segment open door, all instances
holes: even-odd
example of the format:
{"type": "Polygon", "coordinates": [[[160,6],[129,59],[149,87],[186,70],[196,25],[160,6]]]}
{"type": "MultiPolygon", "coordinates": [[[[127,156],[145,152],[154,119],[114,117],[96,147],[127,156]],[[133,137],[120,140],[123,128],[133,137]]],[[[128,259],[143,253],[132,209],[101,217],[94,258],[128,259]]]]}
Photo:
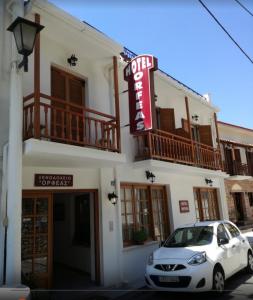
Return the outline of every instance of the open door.
{"type": "Polygon", "coordinates": [[[29,192],[24,192],[22,202],[22,247],[21,251],[22,263],[22,280],[24,284],[26,284],[32,288],[40,287],[41,288],[51,288],[52,264],[52,235],[51,231],[52,225],[52,201],[50,193],[29,192]]]}

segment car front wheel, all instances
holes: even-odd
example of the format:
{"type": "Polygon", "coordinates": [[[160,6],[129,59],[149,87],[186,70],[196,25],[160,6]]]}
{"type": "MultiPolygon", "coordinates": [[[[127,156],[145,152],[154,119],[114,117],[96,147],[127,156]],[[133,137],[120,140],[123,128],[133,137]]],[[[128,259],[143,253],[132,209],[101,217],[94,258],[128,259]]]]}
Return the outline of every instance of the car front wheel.
{"type": "Polygon", "coordinates": [[[225,279],[222,271],[221,268],[217,267],[214,269],[213,278],[213,290],[217,292],[222,293],[224,290],[225,283],[225,279]]]}
{"type": "Polygon", "coordinates": [[[250,252],[248,252],[248,260],[247,271],[248,273],[253,274],[253,254],[250,252]]]}

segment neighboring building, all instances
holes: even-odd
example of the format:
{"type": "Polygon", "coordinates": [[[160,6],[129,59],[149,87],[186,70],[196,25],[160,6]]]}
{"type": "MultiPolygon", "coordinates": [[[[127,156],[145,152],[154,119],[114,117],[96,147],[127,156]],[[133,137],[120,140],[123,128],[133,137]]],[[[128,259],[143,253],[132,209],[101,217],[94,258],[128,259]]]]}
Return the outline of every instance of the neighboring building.
{"type": "MultiPolygon", "coordinates": [[[[68,275],[68,282],[75,279],[73,269],[89,275],[83,276],[83,286],[87,288],[87,278],[105,286],[125,284],[142,284],[146,258],[173,229],[180,225],[200,220],[227,219],[228,213],[225,198],[224,173],[222,167],[217,133],[216,114],[218,110],[211,102],[208,96],[204,97],[160,70],[154,72],[155,99],[153,103],[154,130],[133,135],[129,133],[129,114],[127,85],[123,77],[123,70],[127,64],[123,59],[134,54],[89,25],[76,19],[45,1],[33,1],[31,10],[24,17],[39,21],[45,26],[37,42],[35,52],[29,59],[29,72],[23,74],[23,139],[22,212],[18,205],[14,214],[22,216],[22,236],[18,230],[14,231],[17,241],[21,239],[21,261],[15,260],[14,269],[7,268],[7,277],[20,272],[26,280],[36,282],[38,286],[47,287],[56,284],[58,279],[68,275]],[[144,228],[148,238],[142,246],[134,240],[135,232],[144,228]],[[78,59],[76,66],[69,66],[68,59],[73,53],[78,59]],[[119,198],[114,206],[107,197],[114,192],[119,198]],[[146,175],[155,175],[155,182],[151,182],[153,178],[146,175]]],[[[8,125],[7,120],[2,127],[1,145],[6,141],[8,125]]],[[[3,91],[8,90],[3,81],[9,74],[8,68],[0,78],[3,91]]],[[[8,111],[8,95],[1,104],[1,113],[8,111]]],[[[7,245],[8,258],[12,256],[10,250],[15,246],[10,241],[7,245]]],[[[11,35],[1,29],[9,40],[11,35]]]]}
{"type": "Polygon", "coordinates": [[[253,130],[235,125],[222,122],[218,122],[220,137],[222,148],[222,153],[225,171],[231,176],[225,180],[226,190],[230,220],[241,226],[253,224],[253,130]]]}

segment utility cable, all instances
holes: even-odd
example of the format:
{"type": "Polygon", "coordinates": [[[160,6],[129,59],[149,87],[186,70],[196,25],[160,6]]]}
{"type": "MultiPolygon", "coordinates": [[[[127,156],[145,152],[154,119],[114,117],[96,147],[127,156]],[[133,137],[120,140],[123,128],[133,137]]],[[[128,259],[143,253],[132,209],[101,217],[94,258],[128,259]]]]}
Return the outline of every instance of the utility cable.
{"type": "Polygon", "coordinates": [[[239,5],[253,17],[253,13],[246,8],[242,3],[237,0],[235,0],[239,5]]]}
{"type": "Polygon", "coordinates": [[[216,22],[228,36],[239,49],[248,59],[253,65],[253,61],[250,57],[241,47],[234,39],[224,27],[218,20],[214,15],[208,8],[201,0],[198,0],[200,3],[212,17],[216,22]]]}

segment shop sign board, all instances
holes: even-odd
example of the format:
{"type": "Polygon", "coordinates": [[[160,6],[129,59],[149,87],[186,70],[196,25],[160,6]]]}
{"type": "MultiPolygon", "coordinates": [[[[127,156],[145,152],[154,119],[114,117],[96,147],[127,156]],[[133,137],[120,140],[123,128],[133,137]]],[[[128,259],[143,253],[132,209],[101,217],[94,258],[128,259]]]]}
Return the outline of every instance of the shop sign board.
{"type": "Polygon", "coordinates": [[[157,68],[157,60],[154,56],[150,55],[139,55],[131,60],[125,68],[124,71],[124,78],[128,83],[129,105],[130,132],[132,134],[152,129],[153,128],[152,115],[152,106],[154,102],[154,80],[153,73],[157,68]]]}
{"type": "Polygon", "coordinates": [[[72,187],[73,185],[73,175],[57,174],[35,174],[34,179],[34,186],[43,187],[72,187]]]}

